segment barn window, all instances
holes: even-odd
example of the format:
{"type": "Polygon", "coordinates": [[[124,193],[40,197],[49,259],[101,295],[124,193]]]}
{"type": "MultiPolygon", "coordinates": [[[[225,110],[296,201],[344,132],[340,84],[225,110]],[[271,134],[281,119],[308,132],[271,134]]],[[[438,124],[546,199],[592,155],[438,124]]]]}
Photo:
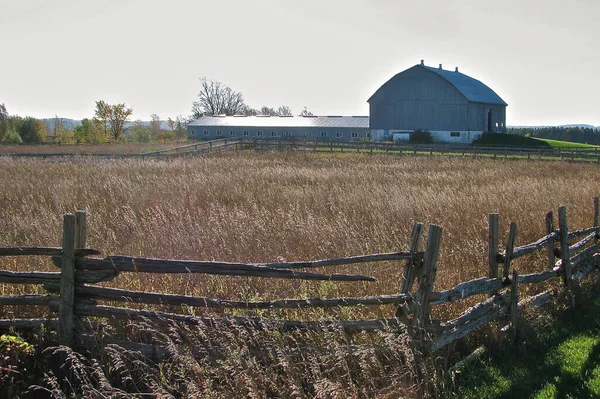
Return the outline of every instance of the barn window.
{"type": "Polygon", "coordinates": [[[343,137],[343,133],[341,132],[336,132],[336,137],[339,138],[343,137]]]}
{"type": "Polygon", "coordinates": [[[248,131],[244,131],[243,134],[244,136],[248,136],[249,134],[249,132],[248,131]]]}
{"type": "Polygon", "coordinates": [[[277,137],[277,132],[276,131],[272,131],[271,134],[271,136],[275,137],[276,135],[277,137]]]}
{"type": "Polygon", "coordinates": [[[286,137],[290,137],[292,135],[291,132],[287,131],[286,130],[285,135],[286,137]]]}
{"type": "Polygon", "coordinates": [[[222,135],[222,131],[221,130],[217,130],[216,134],[218,135],[216,136],[221,136],[222,135]]]}
{"type": "Polygon", "coordinates": [[[358,132],[352,132],[352,133],[351,137],[354,138],[358,138],[359,136],[358,132]]]}
{"type": "Polygon", "coordinates": [[[208,135],[209,133],[209,131],[208,130],[204,130],[203,133],[204,135],[208,135]]]}
{"type": "Polygon", "coordinates": [[[496,123],[496,127],[499,127],[499,123],[497,121],[496,123]]]}
{"type": "Polygon", "coordinates": [[[326,137],[327,136],[327,132],[321,132],[321,137],[326,137]]]}
{"type": "Polygon", "coordinates": [[[460,132],[451,132],[451,137],[460,137],[460,132]]]}
{"type": "Polygon", "coordinates": [[[230,131],[230,136],[236,136],[236,132],[237,131],[234,130],[230,131]]]}
{"type": "Polygon", "coordinates": [[[307,138],[308,137],[312,136],[312,132],[311,131],[307,131],[306,134],[307,138]]]}
{"type": "Polygon", "coordinates": [[[369,138],[370,137],[370,133],[366,133],[366,137],[369,138]]]}
{"type": "Polygon", "coordinates": [[[263,136],[263,132],[262,131],[258,131],[257,134],[257,136],[263,136]]]}

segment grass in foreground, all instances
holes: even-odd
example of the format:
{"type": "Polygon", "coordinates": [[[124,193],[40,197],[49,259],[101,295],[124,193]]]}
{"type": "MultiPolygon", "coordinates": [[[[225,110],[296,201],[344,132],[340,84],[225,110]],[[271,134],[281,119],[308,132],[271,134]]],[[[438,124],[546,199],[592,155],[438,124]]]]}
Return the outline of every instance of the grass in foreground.
{"type": "Polygon", "coordinates": [[[496,348],[488,348],[487,357],[479,360],[472,364],[455,377],[455,398],[535,398],[539,399],[562,398],[600,398],[600,291],[595,280],[596,287],[591,289],[584,300],[579,299],[576,310],[568,310],[556,320],[548,320],[545,326],[540,326],[537,319],[537,329],[520,337],[516,346],[508,345],[501,350],[496,348]]]}
{"type": "Polygon", "coordinates": [[[144,144],[140,143],[112,144],[47,144],[29,145],[25,144],[17,145],[10,145],[0,144],[0,154],[136,154],[167,149],[177,147],[186,144],[179,142],[171,142],[169,143],[156,143],[144,144]]]}

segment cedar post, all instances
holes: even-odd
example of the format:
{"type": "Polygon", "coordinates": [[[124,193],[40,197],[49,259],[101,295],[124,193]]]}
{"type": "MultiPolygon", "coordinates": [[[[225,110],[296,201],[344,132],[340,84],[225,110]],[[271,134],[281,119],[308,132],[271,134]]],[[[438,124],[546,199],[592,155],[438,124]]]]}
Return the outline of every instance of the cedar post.
{"type": "Polygon", "coordinates": [[[511,286],[510,301],[510,339],[514,342],[516,338],[516,329],[518,314],[518,272],[515,270],[513,270],[511,286]]]}
{"type": "Polygon", "coordinates": [[[506,246],[504,263],[503,274],[503,281],[506,282],[510,279],[509,278],[510,264],[512,260],[513,252],[516,239],[517,231],[517,223],[513,221],[510,225],[508,240],[506,246]]]}
{"type": "MultiPolygon", "coordinates": [[[[594,201],[594,213],[593,226],[598,228],[599,224],[599,198],[595,196],[594,201]]],[[[598,243],[598,239],[600,238],[600,232],[597,231],[595,237],[595,242],[598,243]]]]}
{"type": "Polygon", "coordinates": [[[565,206],[561,206],[559,209],[559,231],[561,251],[561,262],[563,277],[563,281],[567,289],[572,295],[572,304],[574,307],[574,298],[572,290],[571,267],[570,260],[569,241],[568,234],[567,215],[567,211],[565,206]]]}
{"type": "Polygon", "coordinates": [[[75,212],[76,223],[75,246],[76,249],[84,249],[86,246],[86,212],[79,210],[75,212]]]}
{"type": "Polygon", "coordinates": [[[499,223],[499,214],[495,213],[488,215],[488,279],[494,279],[498,277],[498,245],[499,223]]]}
{"type": "Polygon", "coordinates": [[[75,275],[74,260],[76,228],[76,220],[74,214],[65,214],[63,219],[62,262],[61,266],[60,295],[61,299],[59,305],[59,338],[62,345],[71,346],[73,335],[73,314],[74,294],[75,288],[74,283],[75,275]]]}
{"type": "Polygon", "coordinates": [[[423,353],[427,353],[431,350],[425,341],[426,333],[425,328],[429,317],[430,305],[430,296],[435,282],[437,267],[437,263],[441,241],[442,228],[435,225],[430,225],[428,233],[427,244],[424,255],[423,265],[420,271],[419,284],[418,290],[415,296],[415,308],[413,320],[413,326],[414,334],[423,353]]]}
{"type": "MultiPolygon", "coordinates": [[[[401,288],[400,293],[403,294],[410,292],[414,281],[417,267],[420,266],[415,256],[421,245],[421,240],[423,227],[423,223],[414,223],[409,246],[409,251],[412,255],[411,259],[406,260],[404,267],[401,284],[401,288]]],[[[396,311],[396,318],[405,317],[408,313],[405,308],[405,305],[400,305],[396,311]]]]}
{"type": "MultiPolygon", "coordinates": [[[[553,269],[555,265],[555,257],[554,253],[555,245],[555,239],[553,239],[548,241],[547,247],[549,267],[551,269],[553,269]]],[[[554,231],[554,227],[553,214],[551,211],[546,214],[546,234],[550,234],[554,231]]]]}

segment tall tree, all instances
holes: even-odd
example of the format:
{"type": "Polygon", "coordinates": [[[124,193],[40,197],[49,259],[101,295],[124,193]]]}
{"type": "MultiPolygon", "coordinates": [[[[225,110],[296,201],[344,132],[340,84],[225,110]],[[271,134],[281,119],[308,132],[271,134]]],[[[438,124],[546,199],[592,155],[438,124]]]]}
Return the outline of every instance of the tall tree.
{"type": "Polygon", "coordinates": [[[154,137],[158,137],[161,133],[161,122],[160,117],[156,114],[152,114],[151,117],[150,125],[149,127],[154,137]]]}
{"type": "Polygon", "coordinates": [[[273,108],[271,108],[266,106],[262,106],[260,110],[260,115],[266,115],[275,116],[277,115],[277,111],[273,108]]]}
{"type": "Polygon", "coordinates": [[[312,116],[313,114],[312,112],[308,110],[306,106],[305,106],[303,110],[300,114],[300,116],[312,116]]]}
{"type": "Polygon", "coordinates": [[[102,125],[105,137],[109,136],[108,132],[109,130],[110,116],[112,111],[112,107],[109,104],[102,100],[96,102],[96,104],[94,120],[98,122],[102,125]]]}
{"type": "Polygon", "coordinates": [[[27,117],[22,120],[19,127],[18,132],[24,143],[40,143],[44,141],[47,133],[45,124],[43,121],[36,119],[32,117],[27,117]]]}
{"type": "Polygon", "coordinates": [[[96,144],[101,143],[105,141],[106,137],[103,133],[101,124],[96,120],[90,120],[86,118],[82,120],[81,125],[74,127],[73,133],[77,143],[85,143],[96,144]]]}
{"type": "Polygon", "coordinates": [[[201,85],[201,89],[198,95],[198,99],[193,104],[192,110],[193,118],[196,119],[205,114],[212,115],[221,115],[219,114],[231,115],[240,114],[244,105],[243,95],[220,82],[208,79],[204,77],[200,79],[201,85]]]}
{"type": "Polygon", "coordinates": [[[109,120],[110,124],[110,128],[112,139],[116,141],[120,139],[123,133],[125,123],[126,123],[133,112],[132,108],[127,108],[124,102],[120,104],[112,105],[109,120]]]}

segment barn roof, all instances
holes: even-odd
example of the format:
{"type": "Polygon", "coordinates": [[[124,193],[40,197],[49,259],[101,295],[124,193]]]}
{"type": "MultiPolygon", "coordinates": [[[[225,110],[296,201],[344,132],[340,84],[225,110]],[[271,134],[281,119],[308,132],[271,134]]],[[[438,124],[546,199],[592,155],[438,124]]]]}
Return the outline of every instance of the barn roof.
{"type": "Polygon", "coordinates": [[[445,70],[440,67],[436,68],[419,64],[418,66],[437,74],[446,80],[458,89],[469,101],[474,102],[494,104],[507,105],[492,89],[480,81],[462,73],[457,70],[453,71],[445,70]]]}
{"type": "Polygon", "coordinates": [[[328,127],[353,128],[369,128],[369,116],[204,116],[189,123],[188,126],[213,126],[236,127],[263,127],[267,128],[272,127],[283,128],[287,127],[294,128],[328,127]]]}

